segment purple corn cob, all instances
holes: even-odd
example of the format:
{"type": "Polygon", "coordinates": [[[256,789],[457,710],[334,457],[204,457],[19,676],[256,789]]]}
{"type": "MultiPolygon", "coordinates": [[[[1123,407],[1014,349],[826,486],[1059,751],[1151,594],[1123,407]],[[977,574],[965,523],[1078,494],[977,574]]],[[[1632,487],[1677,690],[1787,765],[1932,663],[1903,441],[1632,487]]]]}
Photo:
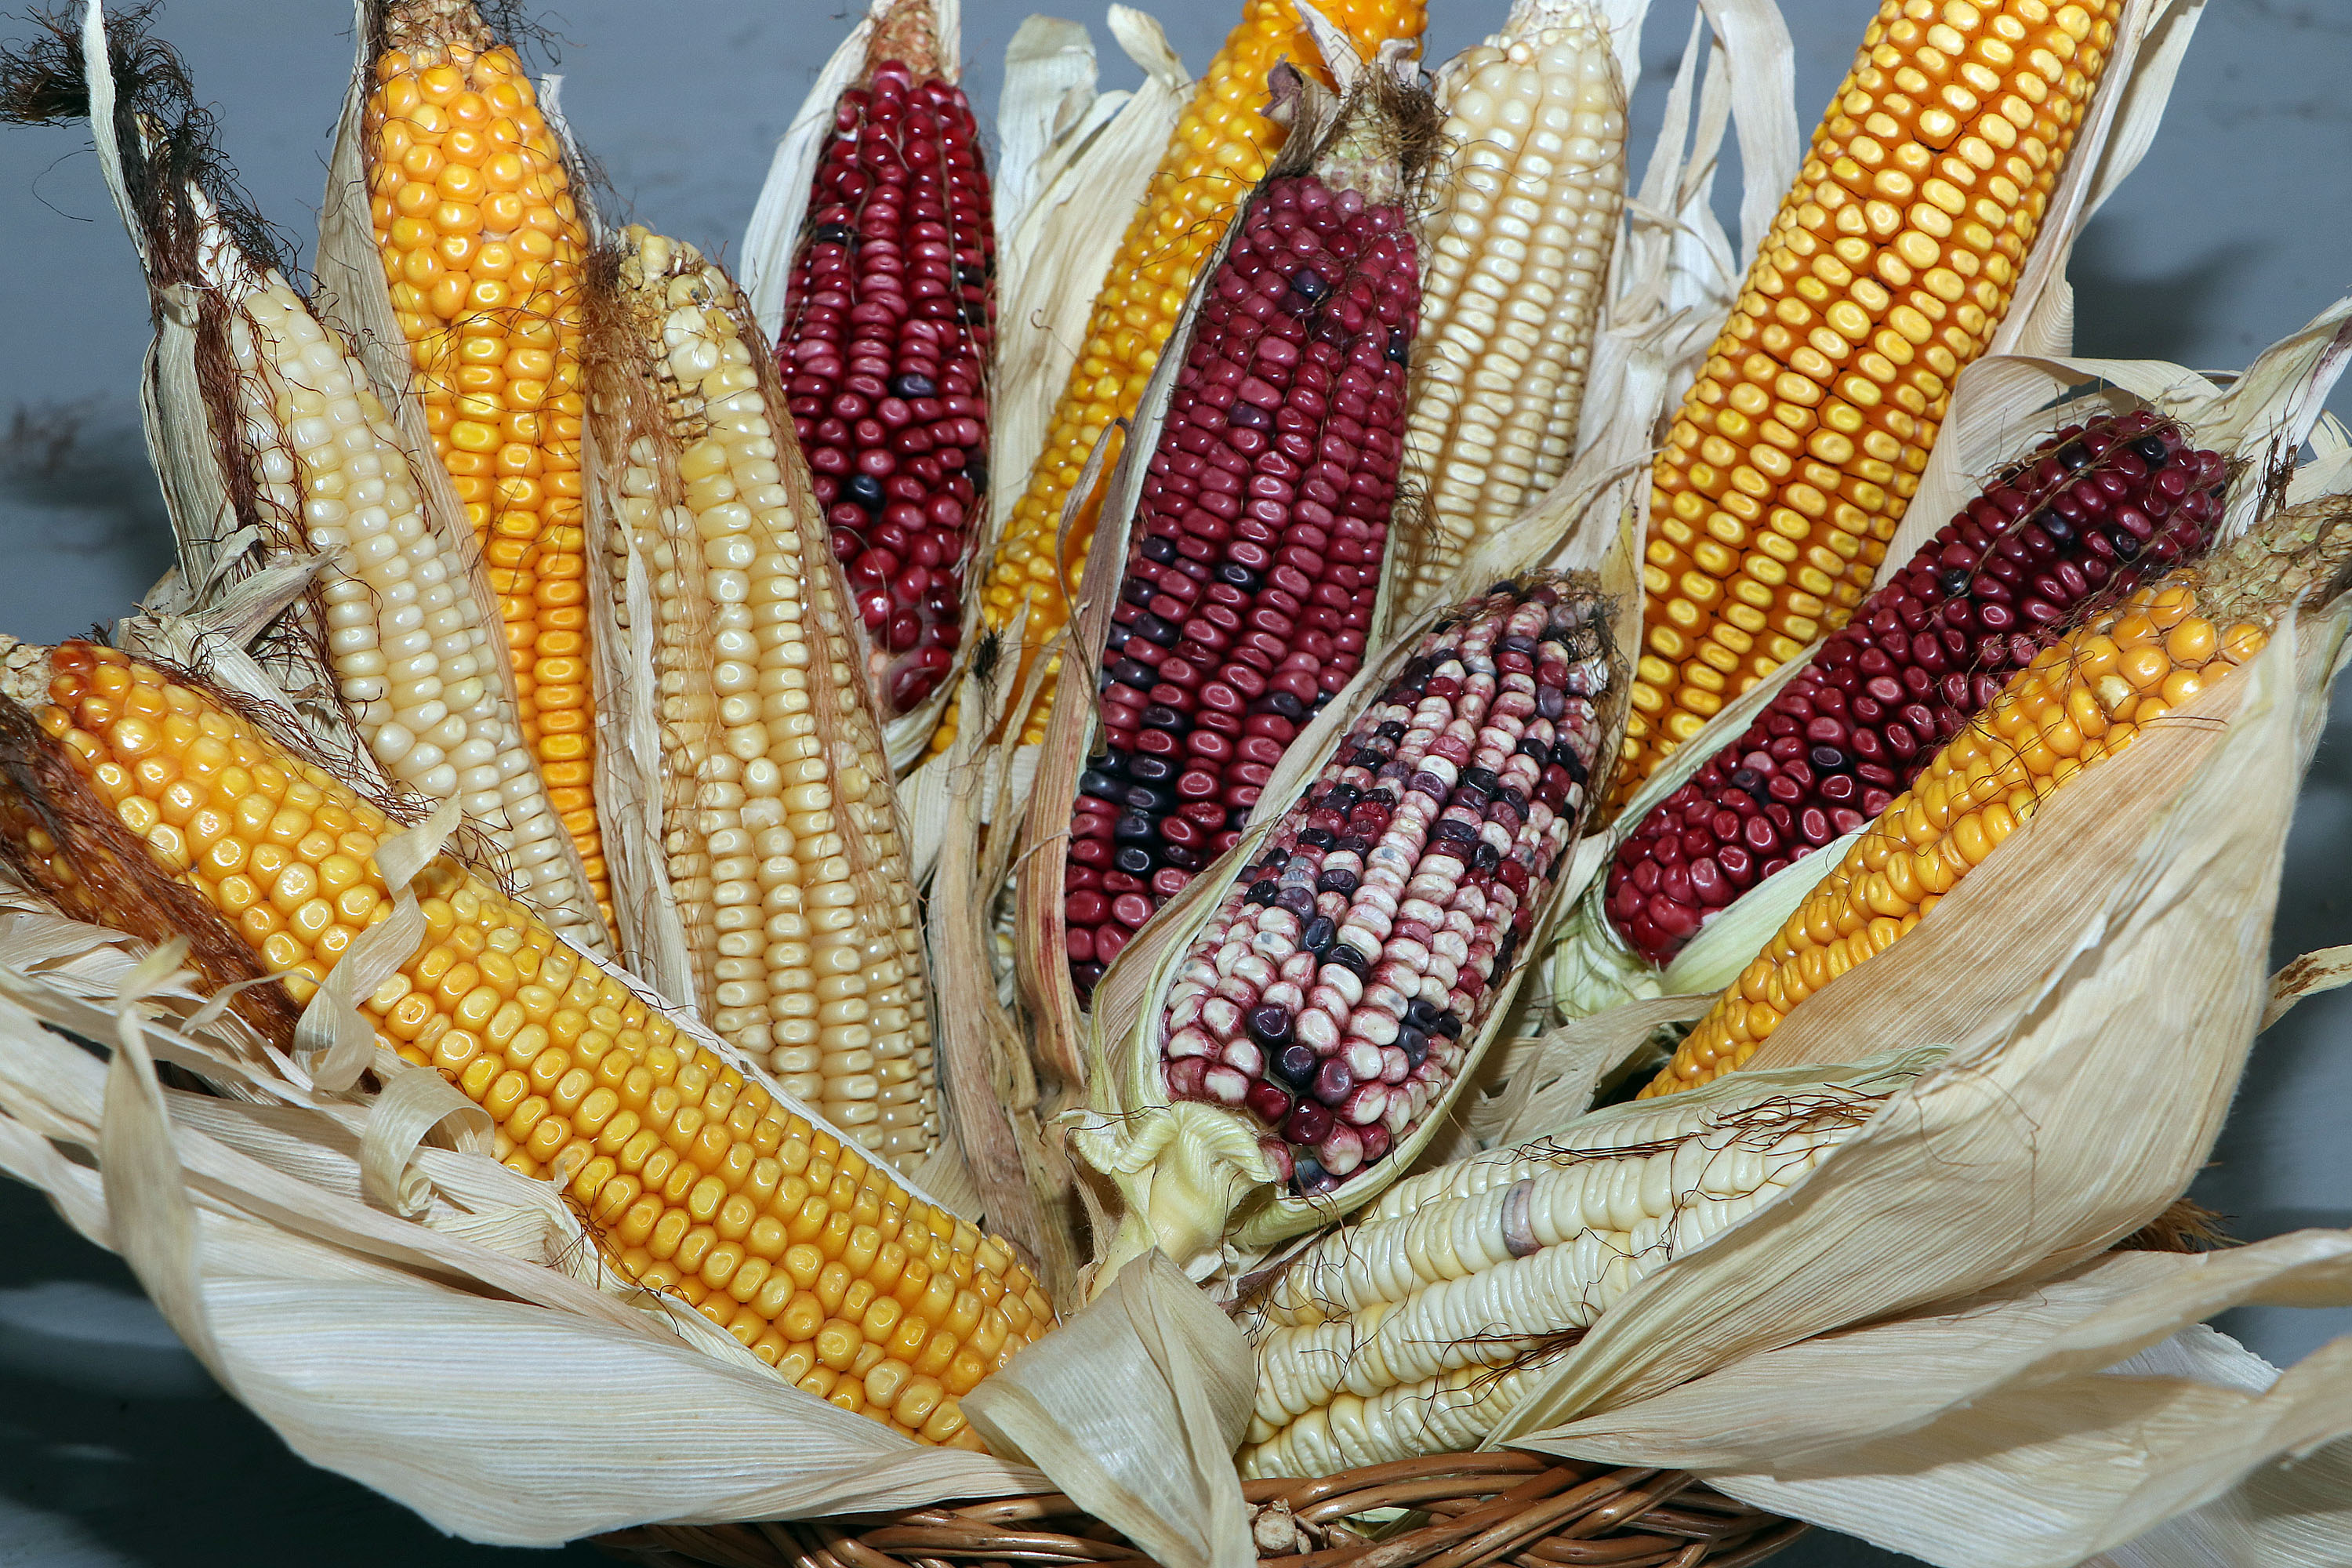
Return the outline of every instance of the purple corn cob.
{"type": "Polygon", "coordinates": [[[1587,814],[1590,772],[1603,747],[1613,673],[1605,600],[1573,582],[1508,583],[1436,624],[1388,689],[1355,721],[1307,793],[1287,810],[1197,935],[1168,991],[1158,1035],[1171,1095],[1248,1110],[1269,1129],[1262,1144],[1294,1193],[1312,1196],[1389,1155],[1459,1073],[1533,934],[1534,921],[1587,814]]]}
{"type": "Polygon", "coordinates": [[[1080,781],[1066,868],[1066,947],[1081,1000],[1134,931],[1210,860],[1234,847],[1272,768],[1302,726],[1360,667],[1375,605],[1402,450],[1406,363],[1418,319],[1416,247],[1393,161],[1367,163],[1346,135],[1320,173],[1274,178],[1253,201],[1207,292],[1143,487],[1100,680],[1103,746],[1080,781]]]}
{"type": "Polygon", "coordinates": [[[1875,817],[2009,678],[2095,603],[2108,602],[2207,549],[2219,519],[2225,460],[2214,451],[2191,451],[2180,426],[2142,411],[2064,428],[2002,474],[1883,584],[1746,730],[1649,813],[1618,849],[1604,895],[1610,921],[1633,948],[1656,963],[1668,963],[1710,917],[1773,872],[1875,817]]]}

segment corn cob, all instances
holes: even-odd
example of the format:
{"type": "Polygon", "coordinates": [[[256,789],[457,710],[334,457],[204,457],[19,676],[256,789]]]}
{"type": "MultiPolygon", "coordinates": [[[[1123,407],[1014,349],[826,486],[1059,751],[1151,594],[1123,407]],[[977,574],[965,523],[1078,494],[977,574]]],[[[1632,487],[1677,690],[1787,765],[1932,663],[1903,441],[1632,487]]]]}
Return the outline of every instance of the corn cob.
{"type": "MultiPolygon", "coordinates": [[[[445,854],[415,879],[427,933],[412,959],[362,1005],[383,1047],[438,1071],[494,1118],[500,1159],[526,1175],[562,1182],[611,1264],[631,1281],[679,1296],[801,1387],[923,1440],[976,1447],[955,1400],[1053,1324],[1050,1304],[1003,1246],[907,1194],[887,1173],[725,1062],[490,883],[445,854]]],[[[92,875],[135,857],[165,891],[193,890],[238,956],[256,956],[297,1004],[307,1002],[360,932],[390,916],[392,902],[373,857],[396,825],[320,767],[292,752],[192,683],[101,647],[69,643],[54,650],[12,649],[1,707],[0,855],[20,879],[84,917],[141,919],[136,881],[92,875]]]]}
{"type": "Polygon", "coordinates": [[[1623,100],[1606,26],[1578,0],[1559,0],[1515,12],[1507,30],[1450,62],[1437,81],[1449,142],[1459,149],[1424,231],[1431,238],[1406,435],[1407,470],[1425,486],[1431,524],[1405,588],[1408,612],[1436,596],[1475,541],[1508,521],[1562,477],[1575,440],[1591,344],[1625,183],[1623,100]]]}
{"type": "Polygon", "coordinates": [[[1984,349],[2004,311],[2111,46],[2119,0],[1884,0],[1726,326],[1654,463],[1645,562],[1643,643],[1613,807],[1722,706],[1821,635],[1843,626],[1861,601],[1927,459],[1954,377],[1984,349]]]}
{"type": "Polygon", "coordinates": [[[1655,963],[1668,963],[1702,924],[1762,879],[1875,817],[1979,708],[2092,600],[2114,602],[2147,575],[2197,558],[2212,540],[2225,462],[2219,453],[2189,450],[2184,432],[2147,413],[2067,426],[2003,473],[1866,601],[1856,620],[1834,635],[1754,722],[1639,823],[1618,850],[1606,888],[1608,916],[1630,945],[1655,963]]]}
{"type": "Polygon", "coordinates": [[[917,707],[948,673],[961,638],[963,574],[987,491],[987,374],[994,342],[994,225],[975,124],[964,92],[941,75],[926,0],[904,0],[876,30],[865,82],[843,93],[814,181],[804,242],[792,273],[778,356],[795,429],[814,471],[814,485],[873,647],[868,663],[875,689],[891,715],[917,707]]]}
{"type": "Polygon", "coordinates": [[[891,1154],[921,1153],[937,1140],[939,1125],[919,928],[878,724],[859,673],[852,610],[791,437],[776,416],[772,366],[754,363],[758,336],[735,283],[694,249],[633,226],[625,234],[614,300],[635,364],[659,387],[662,416],[627,437],[615,551],[638,550],[656,573],[654,641],[665,734],[665,854],[694,963],[696,997],[720,1037],[774,1069],[782,1087],[874,1148],[891,1154]]]}
{"type": "Polygon", "coordinates": [[[1360,1221],[1333,1231],[1287,1264],[1243,1321],[1253,1340],[1258,1377],[1251,1426],[1238,1460],[1244,1477],[1307,1477],[1428,1453],[1474,1448],[1607,1309],[1641,1279],[1769,1203],[1820,1163],[1863,1124],[1885,1093],[1818,1082],[1798,1090],[1777,1083],[1664,1115],[1624,1107],[1599,1113],[1539,1143],[1447,1166],[1402,1183],[1360,1221]]]}
{"type": "MultiPolygon", "coordinates": [[[[135,197],[124,210],[152,281],[172,289],[197,325],[195,357],[222,487],[242,524],[255,525],[268,545],[298,548],[320,558],[316,589],[282,623],[289,643],[313,647],[370,754],[392,784],[437,800],[454,798],[499,856],[510,885],[570,939],[609,951],[561,823],[520,746],[515,705],[477,588],[469,551],[446,534],[422,501],[425,488],[394,418],[376,398],[349,339],[314,314],[270,260],[270,230],[246,203],[212,147],[178,55],[131,16],[107,24],[117,122],[93,129],[112,142],[135,197]]],[[[55,50],[37,49],[21,59],[17,119],[48,121],[90,112],[80,38],[62,35],[55,50]]],[[[308,658],[287,658],[281,644],[272,669],[302,679],[308,658]]],[[[308,703],[324,695],[292,685],[289,699],[308,703]]],[[[180,526],[222,526],[211,517],[180,526]]]]}
{"type": "MultiPolygon", "coordinates": [[[[986,625],[1001,630],[1027,605],[1026,645],[1039,647],[1064,625],[1092,537],[1098,498],[1090,498],[1071,526],[1066,548],[1058,546],[1066,500],[1100,437],[1112,442],[1103,472],[1117,457],[1116,421],[1131,416],[1200,268],[1241,201],[1265,175],[1282,132],[1264,111],[1268,73],[1285,59],[1329,80],[1290,0],[1244,0],[1244,16],[1200,80],[1097,298],[1087,338],[1054,416],[1045,447],[1003,529],[982,595],[986,625]]],[[[1385,38],[1417,38],[1425,21],[1423,0],[1342,0],[1321,10],[1368,60],[1385,38]]],[[[1027,743],[1043,740],[1050,687],[1019,731],[1027,743]]],[[[932,742],[936,752],[953,736],[951,719],[932,742]]]]}
{"type": "Polygon", "coordinates": [[[1892,802],[1691,1032],[1642,1096],[1675,1093],[1740,1067],[1801,1000],[1893,945],[2060,787],[2128,745],[2136,735],[2260,652],[2277,612],[2307,591],[2341,592],[2340,574],[2352,559],[2352,531],[2328,511],[2297,509],[2218,550],[2205,563],[2142,587],[2042,652],[2009,681],[1990,708],[1940,752],[1910,789],[1892,802]]]}
{"type": "Polygon", "coordinates": [[[589,242],[558,144],[516,51],[495,37],[470,0],[389,0],[380,16],[381,38],[363,125],[372,221],[394,309],[413,356],[415,386],[434,443],[486,559],[516,684],[521,737],[578,851],[605,925],[614,920],[592,785],[593,743],[582,509],[581,266],[589,242]]]}
{"type": "Polygon", "coordinates": [[[1142,489],[1101,673],[1099,752],[1080,782],[1066,865],[1066,941],[1081,1000],[1133,931],[1210,860],[1232,848],[1286,744],[1360,666],[1379,594],[1401,453],[1405,363],[1415,323],[1416,258],[1391,121],[1374,94],[1359,95],[1311,171],[1271,179],[1253,200],[1203,300],[1142,489]]]}
{"type": "Polygon", "coordinates": [[[1247,1110],[1265,1127],[1260,1144],[1280,1179],[1300,1196],[1320,1196],[1387,1157],[1466,1068],[1471,1046],[1508,984],[1582,819],[1611,675],[1597,604],[1547,585],[1525,593],[1507,587],[1438,625],[1385,692],[1353,725],[1308,791],[1279,821],[1194,940],[1166,995],[1156,1034],[1171,1095],[1247,1110]]]}

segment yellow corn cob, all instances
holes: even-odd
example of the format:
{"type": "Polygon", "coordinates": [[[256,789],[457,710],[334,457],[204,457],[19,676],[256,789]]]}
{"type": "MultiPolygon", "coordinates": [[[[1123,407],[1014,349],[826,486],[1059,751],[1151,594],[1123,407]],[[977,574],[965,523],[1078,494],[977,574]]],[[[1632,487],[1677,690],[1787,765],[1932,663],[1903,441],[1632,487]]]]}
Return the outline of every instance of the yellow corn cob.
{"type": "MultiPolygon", "coordinates": [[[[1202,264],[1239,205],[1264,175],[1283,132],[1265,114],[1268,73],[1286,58],[1329,80],[1290,0],[1245,0],[1244,16],[1209,67],[1172,132],[1170,146],[1129,228],[1095,304],[1086,341],[1055,413],[1045,446],[1005,527],[982,594],[987,626],[1004,628],[1027,603],[1025,639],[1033,648],[1059,632],[1083,568],[1095,525],[1095,500],[1075,519],[1065,555],[1058,561],[1056,542],[1066,498],[1099,437],[1115,421],[1132,414],[1202,264]]],[[[1368,59],[1388,37],[1417,38],[1426,19],[1423,0],[1339,0],[1321,10],[1368,59]]],[[[1024,741],[1041,741],[1051,698],[1050,685],[1024,721],[1024,741]]],[[[944,751],[954,731],[950,716],[934,738],[933,752],[944,751]]],[[[1113,433],[1103,472],[1116,460],[1118,436],[1113,433]]]]}
{"type": "Polygon", "coordinates": [[[2273,613],[2314,587],[2337,592],[2336,575],[2352,555],[2352,531],[2337,506],[2326,501],[2281,513],[2196,566],[2175,573],[2096,616],[2013,676],[1990,708],[1942,750],[1909,790],[1893,801],[1685,1039],[1673,1060],[1642,1092],[1645,1098],[1690,1088],[1742,1066],[1797,1005],[1906,934],[2056,789],[2127,745],[2136,735],[2261,650],[2273,613]]]}
{"type": "MultiPolygon", "coordinates": [[[[906,1194],[888,1175],[732,1068],[496,888],[444,855],[415,879],[427,932],[410,962],[362,1005],[383,1046],[449,1079],[497,1121],[499,1155],[522,1174],[562,1181],[611,1263],[631,1280],[679,1296],[802,1387],[923,1440],[976,1447],[955,1400],[1053,1324],[1050,1304],[1002,1244],[906,1194]]],[[[0,849],[17,876],[87,918],[107,919],[130,883],[106,874],[113,838],[218,913],[299,1003],[307,1001],[361,931],[388,917],[392,904],[373,857],[394,824],[323,769],[286,750],[200,689],[112,649],[71,643],[50,652],[16,647],[8,659],[9,702],[0,719],[0,742],[13,760],[0,795],[0,849]]]]}
{"type": "Polygon", "coordinates": [[[1572,452],[1599,304],[1625,182],[1623,101],[1606,27],[1577,0],[1526,8],[1506,31],[1452,61],[1437,81],[1449,143],[1458,149],[1425,230],[1431,237],[1405,445],[1407,468],[1426,488],[1431,527],[1409,576],[1407,615],[1427,606],[1476,541],[1508,521],[1559,480],[1572,452]]]}
{"type": "Polygon", "coordinates": [[[1818,1163],[1861,1124],[1880,1096],[1831,1084],[1796,1091],[1776,1083],[1768,1091],[1656,1114],[1612,1110],[1538,1144],[1443,1167],[1401,1184],[1360,1221],[1332,1232],[1288,1265],[1245,1322],[1256,1349],[1256,1398],[1240,1463],[1244,1477],[1312,1477],[1426,1453],[1474,1448],[1542,1374],[1545,1365],[1641,1279],[1767,1203],[1818,1163]]]}
{"type": "Polygon", "coordinates": [[[614,915],[592,793],[593,734],[581,483],[580,269],[587,240],[556,140],[537,108],[534,89],[513,49],[497,41],[468,0],[397,0],[386,8],[364,126],[372,216],[394,306],[411,350],[428,427],[488,563],[516,681],[522,737],[578,849],[606,926],[614,915]]]}
{"type": "Polygon", "coordinates": [[[665,854],[696,971],[696,1000],[721,1037],[773,1068],[783,1087],[874,1148],[893,1155],[920,1154],[937,1142],[939,1122],[919,928],[880,733],[859,668],[854,616],[809,485],[748,309],[731,279],[691,247],[632,226],[625,234],[616,299],[640,366],[658,385],[667,426],[625,437],[617,551],[637,550],[655,576],[653,641],[666,744],[665,854]],[[664,453],[675,452],[671,500],[664,502],[664,453]]]}
{"type": "Polygon", "coordinates": [[[2108,52],[2120,0],[1884,0],[1739,299],[1655,462],[1644,570],[1644,634],[1613,804],[1622,804],[1662,759],[1727,703],[1819,636],[1842,626],[1862,599],[1926,465],[1955,376],[1983,350],[2002,316],[2108,52]]]}

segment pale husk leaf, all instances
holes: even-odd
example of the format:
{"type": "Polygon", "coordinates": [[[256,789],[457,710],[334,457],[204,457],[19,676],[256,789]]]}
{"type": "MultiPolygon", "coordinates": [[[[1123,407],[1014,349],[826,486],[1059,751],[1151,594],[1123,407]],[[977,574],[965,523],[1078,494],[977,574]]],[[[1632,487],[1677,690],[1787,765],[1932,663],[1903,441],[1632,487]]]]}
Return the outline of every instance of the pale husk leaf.
{"type": "Polygon", "coordinates": [[[1257,1561],[1232,1454],[1246,1429],[1253,1389],[1251,1352],[1239,1329],[1160,1253],[1129,1262],[1090,1305],[965,1397],[961,1408],[995,1450],[1036,1466],[1088,1514],[1120,1530],[1155,1562],[1175,1568],[1250,1568],[1257,1561]]]}
{"type": "Polygon", "coordinates": [[[1504,1438],[1629,1403],[1761,1349],[2068,1265],[2146,1223],[2188,1184],[2215,1137],[2267,990],[2261,972],[2286,824],[2348,617],[2342,605],[2299,626],[2290,616],[2262,657],[2047,803],[2005,853],[1990,860],[1867,973],[1791,1015],[1755,1066],[1853,1058],[1899,1038],[1951,1045],[1953,1060],[1905,1092],[1796,1193],[1644,1281],[1617,1305],[1507,1424],[1504,1438]],[[2147,1019],[2163,1018],[2175,1049],[2149,1050],[2147,1019]]]}
{"type": "Polygon", "coordinates": [[[0,916],[0,1170],[41,1188],[86,1237],[124,1254],[173,1325],[225,1386],[309,1459],[376,1487],[443,1528],[478,1541],[541,1546],[646,1521],[707,1522],[853,1511],[1035,1489],[1048,1483],[1033,1470],[966,1453],[918,1447],[784,1384],[733,1341],[675,1302],[626,1287],[601,1268],[555,1189],[514,1174],[479,1152],[408,1143],[436,1108],[421,1089],[367,1101],[319,1093],[291,1063],[273,1064],[242,1023],[208,1006],[171,961],[134,961],[128,939],[39,913],[0,916]],[[264,1104],[160,1091],[148,1056],[226,1080],[264,1104]],[[419,1224],[369,1205],[371,1156],[401,1162],[394,1189],[424,1199],[419,1224]],[[119,1042],[110,1068],[44,1024],[119,1042]],[[161,983],[145,1008],[115,1002],[161,983]]]}
{"type": "Polygon", "coordinates": [[[2306,1231],[2210,1255],[2116,1252],[2034,1282],[2017,1281],[1932,1310],[1767,1352],[1648,1400],[1548,1433],[1528,1446],[1613,1463],[1689,1467],[1743,1500],[1831,1526],[1948,1568],[2063,1568],[2219,1495],[2273,1458],[2352,1430],[2352,1339],[2323,1348],[2269,1388],[2223,1385],[2157,1363],[2118,1362],[2193,1331],[2200,1319],[2247,1301],[2326,1307],[2352,1303],[2352,1232],[2306,1231]]]}

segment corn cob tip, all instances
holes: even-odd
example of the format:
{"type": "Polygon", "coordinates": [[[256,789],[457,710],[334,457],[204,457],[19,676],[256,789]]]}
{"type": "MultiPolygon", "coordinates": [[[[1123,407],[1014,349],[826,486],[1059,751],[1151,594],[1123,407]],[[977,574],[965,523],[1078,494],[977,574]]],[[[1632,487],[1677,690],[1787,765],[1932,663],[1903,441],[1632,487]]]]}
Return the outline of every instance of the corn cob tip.
{"type": "Polygon", "coordinates": [[[860,86],[870,86],[878,72],[893,63],[901,66],[918,81],[942,75],[934,0],[895,0],[875,23],[868,42],[866,62],[860,86]]]}

